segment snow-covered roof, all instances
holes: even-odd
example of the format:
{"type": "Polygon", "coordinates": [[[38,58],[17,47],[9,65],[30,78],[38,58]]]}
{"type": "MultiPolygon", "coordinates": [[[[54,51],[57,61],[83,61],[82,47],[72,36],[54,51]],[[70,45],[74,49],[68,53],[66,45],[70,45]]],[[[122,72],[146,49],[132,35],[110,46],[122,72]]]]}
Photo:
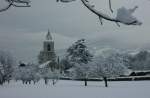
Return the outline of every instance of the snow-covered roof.
{"type": "Polygon", "coordinates": [[[150,72],[150,70],[133,70],[132,72],[138,73],[139,72],[150,72]]]}
{"type": "Polygon", "coordinates": [[[43,68],[47,66],[51,61],[48,61],[44,63],[40,65],[39,64],[39,68],[43,68]]]}
{"type": "Polygon", "coordinates": [[[76,68],[71,68],[67,70],[69,72],[73,72],[75,69],[76,68]]]}
{"type": "Polygon", "coordinates": [[[136,51],[131,51],[128,53],[129,55],[134,56],[138,54],[139,52],[140,54],[140,50],[134,50],[136,51]]]}
{"type": "Polygon", "coordinates": [[[124,74],[126,76],[130,75],[132,72],[133,71],[129,69],[127,70],[126,71],[124,74]]]}

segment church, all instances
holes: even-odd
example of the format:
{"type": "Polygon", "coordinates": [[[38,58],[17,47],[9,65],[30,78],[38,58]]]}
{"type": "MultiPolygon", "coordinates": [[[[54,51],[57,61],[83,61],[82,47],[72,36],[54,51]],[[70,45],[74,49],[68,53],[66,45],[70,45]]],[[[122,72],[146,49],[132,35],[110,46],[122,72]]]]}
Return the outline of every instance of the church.
{"type": "Polygon", "coordinates": [[[57,60],[56,62],[57,57],[55,53],[54,42],[54,41],[49,30],[48,30],[47,34],[44,41],[43,40],[43,45],[42,49],[39,54],[38,56],[38,60],[39,64],[43,64],[49,62],[47,65],[51,67],[51,69],[53,69],[58,67],[57,60]]]}

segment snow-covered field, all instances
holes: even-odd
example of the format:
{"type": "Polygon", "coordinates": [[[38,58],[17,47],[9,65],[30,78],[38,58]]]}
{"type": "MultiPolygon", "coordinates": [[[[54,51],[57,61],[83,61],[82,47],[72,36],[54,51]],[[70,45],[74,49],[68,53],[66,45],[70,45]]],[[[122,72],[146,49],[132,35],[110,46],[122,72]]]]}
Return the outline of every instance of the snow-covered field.
{"type": "Polygon", "coordinates": [[[52,86],[51,82],[47,85],[45,85],[43,81],[41,81],[38,83],[34,85],[34,84],[29,85],[24,85],[20,82],[13,82],[13,81],[9,84],[7,84],[7,83],[2,86],[0,86],[0,98],[150,98],[150,81],[139,81],[121,82],[109,82],[109,87],[107,88],[104,87],[104,83],[102,82],[88,82],[88,86],[87,87],[83,86],[84,84],[83,82],[79,81],[61,81],[63,80],[59,81],[58,82],[55,86],[52,86]]]}

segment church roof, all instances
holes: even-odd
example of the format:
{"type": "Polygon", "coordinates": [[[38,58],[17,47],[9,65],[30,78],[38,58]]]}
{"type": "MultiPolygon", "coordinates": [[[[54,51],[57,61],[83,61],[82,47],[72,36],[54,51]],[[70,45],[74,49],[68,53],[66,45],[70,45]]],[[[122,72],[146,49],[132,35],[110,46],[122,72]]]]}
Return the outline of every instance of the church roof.
{"type": "Polygon", "coordinates": [[[44,68],[45,67],[50,63],[52,62],[50,61],[48,61],[44,63],[40,65],[39,64],[39,68],[44,68]]]}
{"type": "Polygon", "coordinates": [[[50,31],[48,29],[48,32],[46,36],[46,40],[48,41],[52,41],[52,37],[50,31]]]}

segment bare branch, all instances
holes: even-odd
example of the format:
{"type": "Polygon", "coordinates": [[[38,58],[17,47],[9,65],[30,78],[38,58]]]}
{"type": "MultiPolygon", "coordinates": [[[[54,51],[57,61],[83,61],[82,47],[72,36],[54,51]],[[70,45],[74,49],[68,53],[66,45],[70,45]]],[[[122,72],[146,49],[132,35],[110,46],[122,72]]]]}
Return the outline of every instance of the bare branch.
{"type": "Polygon", "coordinates": [[[116,24],[119,28],[120,26],[120,25],[117,21],[116,24]]]}
{"type": "Polygon", "coordinates": [[[2,9],[0,9],[0,13],[1,12],[8,10],[12,5],[12,3],[9,4],[9,5],[2,9]]]}
{"type": "Polygon", "coordinates": [[[0,12],[2,12],[7,10],[11,7],[30,7],[29,3],[31,2],[28,0],[4,0],[9,4],[4,8],[0,9],[0,12]]]}
{"type": "Polygon", "coordinates": [[[111,4],[111,0],[109,0],[109,8],[112,13],[113,13],[112,7],[111,4]]]}
{"type": "Polygon", "coordinates": [[[101,17],[99,17],[99,19],[102,26],[103,24],[103,22],[101,17]]]}

